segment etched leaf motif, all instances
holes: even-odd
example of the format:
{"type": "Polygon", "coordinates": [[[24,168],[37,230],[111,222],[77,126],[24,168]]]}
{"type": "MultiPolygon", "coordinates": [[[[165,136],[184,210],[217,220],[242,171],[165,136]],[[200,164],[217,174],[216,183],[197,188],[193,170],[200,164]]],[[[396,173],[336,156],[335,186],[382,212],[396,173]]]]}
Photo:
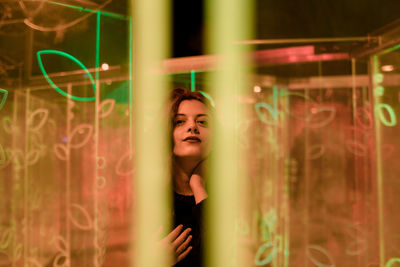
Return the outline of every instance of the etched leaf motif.
{"type": "Polygon", "coordinates": [[[10,117],[7,116],[2,119],[2,124],[4,131],[8,133],[8,134],[12,134],[16,132],[17,129],[12,120],[10,117]]]}
{"type": "Polygon", "coordinates": [[[349,149],[347,150],[357,156],[363,157],[367,155],[368,151],[368,148],[363,144],[357,141],[351,140],[347,140],[345,144],[346,144],[346,148],[349,149]]]}
{"type": "Polygon", "coordinates": [[[324,155],[325,151],[325,147],[321,144],[314,144],[316,145],[311,145],[306,151],[306,158],[309,160],[311,160],[319,158],[324,155]]]}
{"type": "Polygon", "coordinates": [[[76,149],[81,147],[85,145],[89,140],[92,135],[93,130],[93,126],[89,124],[82,124],[78,126],[71,132],[70,137],[70,147],[76,149]]]}
{"type": "Polygon", "coordinates": [[[69,218],[74,225],[78,228],[82,230],[89,230],[93,227],[93,223],[91,218],[89,214],[85,208],[77,204],[71,204],[71,208],[69,214],[69,218]]]}
{"type": "Polygon", "coordinates": [[[323,106],[319,107],[314,107],[311,109],[311,113],[309,117],[307,118],[308,126],[311,128],[320,128],[325,126],[332,122],[335,117],[336,113],[336,109],[334,107],[326,106],[323,106]]]}
{"type": "Polygon", "coordinates": [[[135,169],[134,166],[133,162],[134,154],[128,151],[123,155],[122,155],[117,164],[115,170],[118,175],[128,175],[134,172],[135,169]]]}
{"type": "Polygon", "coordinates": [[[115,105],[115,100],[113,99],[107,99],[103,101],[98,107],[99,116],[100,118],[104,118],[108,116],[112,111],[115,105]]]}
{"type": "Polygon", "coordinates": [[[48,118],[49,113],[47,109],[40,108],[31,113],[28,119],[28,124],[29,130],[34,131],[41,129],[46,122],[48,118]]]}
{"type": "Polygon", "coordinates": [[[276,125],[277,123],[277,112],[273,107],[268,104],[264,103],[256,103],[255,105],[255,109],[259,119],[264,123],[268,124],[269,125],[276,125]],[[268,116],[264,113],[267,113],[260,110],[262,109],[265,109],[268,113],[271,116],[268,116]],[[267,118],[269,117],[272,117],[272,119],[267,118]]]}
{"type": "Polygon", "coordinates": [[[54,244],[55,249],[61,252],[66,252],[67,246],[67,244],[65,238],[60,235],[56,235],[52,237],[52,238],[49,242],[49,244],[53,245],[54,244]]]}
{"type": "Polygon", "coordinates": [[[28,166],[33,165],[38,162],[38,161],[40,157],[40,150],[38,149],[33,149],[27,153],[25,160],[28,166]]]}
{"type": "Polygon", "coordinates": [[[96,84],[91,74],[82,62],[81,62],[76,58],[69,54],[61,51],[55,50],[42,50],[37,52],[37,57],[39,66],[41,70],[41,71],[48,82],[54,89],[62,95],[68,98],[79,101],[91,101],[95,99],[96,97],[96,84]],[[45,55],[56,55],[62,57],[64,57],[68,59],[80,67],[85,73],[85,74],[89,79],[92,85],[93,89],[93,96],[91,97],[81,97],[72,95],[64,91],[57,86],[49,76],[47,72],[43,63],[42,56],[45,55]]]}
{"type": "Polygon", "coordinates": [[[65,145],[63,144],[56,144],[53,146],[53,150],[57,158],[59,158],[61,160],[66,160],[69,154],[69,153],[65,145]]]}
{"type": "Polygon", "coordinates": [[[0,232],[0,249],[6,249],[9,245],[11,241],[12,237],[12,233],[11,228],[8,228],[0,232]]]}
{"type": "Polygon", "coordinates": [[[357,125],[366,130],[372,129],[373,125],[373,120],[371,112],[369,109],[364,107],[361,107],[356,109],[355,120],[356,118],[357,125]]]}
{"type": "Polygon", "coordinates": [[[320,246],[316,245],[309,245],[307,249],[307,256],[316,266],[333,267],[335,266],[334,262],[331,256],[328,251],[324,248],[320,246]]]}
{"type": "Polygon", "coordinates": [[[256,265],[260,266],[265,265],[271,262],[275,257],[277,253],[277,250],[275,242],[273,242],[269,241],[261,245],[258,250],[255,257],[255,261],[256,265]]]}

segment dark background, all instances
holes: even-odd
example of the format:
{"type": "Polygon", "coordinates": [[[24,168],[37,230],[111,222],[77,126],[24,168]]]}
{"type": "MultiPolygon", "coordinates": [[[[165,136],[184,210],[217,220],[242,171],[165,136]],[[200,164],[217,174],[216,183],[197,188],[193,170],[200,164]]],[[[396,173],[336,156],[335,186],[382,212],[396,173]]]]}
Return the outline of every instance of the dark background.
{"type": "MultiPolygon", "coordinates": [[[[255,39],[301,38],[368,36],[367,34],[392,22],[400,17],[400,0],[281,0],[257,0],[255,6],[255,39]]],[[[204,21],[203,17],[205,0],[173,0],[173,57],[180,57],[204,54],[204,21]]]]}
{"type": "MultiPolygon", "coordinates": [[[[41,75],[35,53],[40,50],[52,49],[64,51],[78,58],[89,68],[94,66],[95,50],[95,34],[96,16],[91,16],[74,26],[64,30],[49,32],[33,30],[22,22],[27,17],[37,25],[50,27],[65,24],[86,14],[77,10],[47,3],[40,9],[41,1],[22,1],[26,8],[25,12],[21,7],[20,1],[0,1],[0,87],[17,87],[20,80],[29,81],[32,76],[41,75]]],[[[349,37],[366,36],[370,33],[400,18],[400,0],[256,0],[254,12],[254,39],[308,38],[331,37],[349,37]]],[[[172,0],[172,16],[171,57],[179,57],[194,56],[205,54],[204,45],[205,41],[204,0],[172,0]]],[[[119,19],[103,16],[102,21],[101,60],[112,65],[127,65],[128,56],[127,23],[119,19]]],[[[124,15],[129,15],[129,1],[121,0],[112,0],[101,10],[124,15]]],[[[95,10],[107,0],[58,0],[59,2],[95,10]]],[[[68,66],[59,60],[52,60],[50,55],[45,60],[49,73],[73,70],[77,65],[68,66]]],[[[275,48],[270,45],[260,45],[254,49],[264,49],[275,48]]]]}

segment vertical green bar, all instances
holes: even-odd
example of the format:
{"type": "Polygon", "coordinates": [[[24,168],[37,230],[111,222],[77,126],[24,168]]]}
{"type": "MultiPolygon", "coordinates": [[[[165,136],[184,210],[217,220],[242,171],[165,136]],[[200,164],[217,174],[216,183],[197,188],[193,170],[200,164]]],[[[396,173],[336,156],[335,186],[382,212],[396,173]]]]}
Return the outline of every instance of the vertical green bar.
{"type": "Polygon", "coordinates": [[[169,2],[164,0],[132,0],[133,30],[133,81],[134,91],[133,98],[135,162],[135,169],[134,190],[135,194],[133,218],[132,241],[133,251],[132,266],[170,266],[167,255],[156,246],[155,232],[162,226],[165,231],[169,229],[169,221],[166,215],[169,210],[170,182],[168,145],[169,138],[167,130],[168,118],[165,107],[168,90],[166,75],[162,75],[162,60],[166,58],[169,50],[169,2]]]}
{"type": "Polygon", "coordinates": [[[191,91],[195,91],[196,89],[195,81],[196,81],[195,75],[195,71],[193,70],[190,71],[191,81],[191,91]]]}
{"type": "Polygon", "coordinates": [[[251,11],[253,5],[252,1],[232,0],[208,0],[206,8],[207,26],[207,53],[219,55],[217,71],[211,75],[211,92],[215,100],[216,117],[218,121],[215,125],[213,136],[213,155],[212,165],[209,181],[210,191],[206,215],[208,228],[206,249],[207,266],[215,267],[228,266],[251,266],[238,257],[240,248],[235,235],[235,225],[237,217],[243,203],[240,199],[239,186],[242,182],[239,168],[241,159],[238,152],[237,126],[244,115],[238,102],[240,96],[248,86],[245,80],[246,63],[244,53],[249,47],[234,44],[238,41],[250,39],[250,31],[252,23],[251,11]]]}
{"type": "Polygon", "coordinates": [[[99,65],[100,58],[100,54],[99,56],[100,50],[100,34],[101,16],[101,12],[97,11],[96,16],[96,49],[95,66],[96,70],[95,74],[96,84],[96,86],[99,80],[99,70],[100,64],[99,65]]]}

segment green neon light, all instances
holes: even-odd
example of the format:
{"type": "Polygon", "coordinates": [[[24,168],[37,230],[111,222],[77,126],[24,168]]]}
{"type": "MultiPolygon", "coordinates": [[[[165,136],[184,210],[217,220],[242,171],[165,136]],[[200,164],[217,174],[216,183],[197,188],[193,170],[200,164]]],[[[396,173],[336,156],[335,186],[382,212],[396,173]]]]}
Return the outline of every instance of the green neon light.
{"type": "Polygon", "coordinates": [[[96,17],[96,49],[95,66],[96,70],[95,74],[96,84],[97,86],[99,79],[99,64],[100,42],[100,20],[101,16],[100,12],[97,12],[96,17]]]}
{"type": "Polygon", "coordinates": [[[385,267],[390,267],[395,263],[400,263],[400,258],[393,258],[391,259],[386,263],[385,267]]]}
{"type": "Polygon", "coordinates": [[[381,121],[385,126],[387,126],[391,127],[396,125],[397,123],[397,118],[395,113],[393,109],[390,105],[381,103],[380,103],[375,106],[375,110],[381,121]],[[389,115],[390,120],[388,121],[385,116],[383,112],[383,109],[386,109],[389,115]]]}
{"type": "Polygon", "coordinates": [[[2,109],[4,105],[8,95],[8,91],[4,89],[1,89],[0,87],[0,92],[3,92],[3,96],[0,102],[0,110],[2,109]]]}
{"type": "Polygon", "coordinates": [[[278,90],[277,86],[273,86],[273,106],[263,102],[255,104],[255,109],[258,116],[261,121],[267,124],[272,125],[276,125],[277,123],[278,114],[277,107],[278,90]],[[264,108],[268,110],[271,115],[273,119],[273,121],[268,121],[263,113],[261,113],[261,108],[264,108]]]}
{"type": "Polygon", "coordinates": [[[57,5],[74,9],[79,11],[80,12],[100,12],[104,15],[114,18],[123,19],[128,19],[128,17],[126,16],[113,13],[109,12],[95,10],[78,6],[71,5],[48,0],[47,2],[53,4],[57,5]]]}
{"type": "Polygon", "coordinates": [[[400,48],[400,44],[399,44],[395,46],[382,51],[376,54],[379,55],[383,55],[396,50],[400,48]]]}
{"type": "Polygon", "coordinates": [[[212,107],[215,107],[215,103],[211,96],[207,93],[202,91],[199,91],[201,94],[209,100],[212,107]]]}
{"type": "Polygon", "coordinates": [[[276,125],[277,121],[277,111],[272,108],[269,104],[263,103],[256,103],[255,105],[255,109],[258,116],[261,121],[267,124],[272,125],[276,125]],[[273,119],[272,121],[267,120],[266,116],[261,112],[261,108],[267,109],[271,115],[273,119]]]}
{"type": "Polygon", "coordinates": [[[42,72],[44,76],[51,86],[58,92],[64,96],[68,98],[70,98],[77,101],[90,101],[95,100],[96,96],[96,85],[94,80],[92,76],[86,67],[76,58],[71,55],[61,51],[53,50],[42,50],[37,52],[37,57],[40,69],[42,72]],[[79,97],[71,95],[60,89],[51,79],[47,73],[44,67],[42,60],[42,55],[46,55],[44,54],[53,54],[62,56],[67,58],[71,60],[78,65],[85,71],[89,78],[91,82],[92,83],[94,96],[92,97],[79,97]]]}
{"type": "Polygon", "coordinates": [[[375,76],[375,82],[378,83],[378,84],[383,82],[384,77],[382,73],[376,73],[375,76]]]}
{"type": "Polygon", "coordinates": [[[385,90],[383,86],[377,86],[374,91],[374,95],[377,96],[381,96],[383,95],[385,90]]]}
{"type": "Polygon", "coordinates": [[[190,73],[191,79],[191,90],[192,92],[195,91],[195,71],[193,70],[192,69],[190,73]]]}

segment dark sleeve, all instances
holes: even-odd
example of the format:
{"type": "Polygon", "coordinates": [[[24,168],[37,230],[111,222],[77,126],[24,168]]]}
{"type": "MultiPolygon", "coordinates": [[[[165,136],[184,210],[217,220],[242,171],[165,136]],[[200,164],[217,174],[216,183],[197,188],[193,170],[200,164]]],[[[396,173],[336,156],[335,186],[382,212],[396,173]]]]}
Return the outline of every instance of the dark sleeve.
{"type": "Polygon", "coordinates": [[[204,200],[197,204],[193,206],[193,213],[196,219],[196,221],[201,222],[203,218],[203,212],[205,204],[207,200],[205,198],[204,200]]]}

